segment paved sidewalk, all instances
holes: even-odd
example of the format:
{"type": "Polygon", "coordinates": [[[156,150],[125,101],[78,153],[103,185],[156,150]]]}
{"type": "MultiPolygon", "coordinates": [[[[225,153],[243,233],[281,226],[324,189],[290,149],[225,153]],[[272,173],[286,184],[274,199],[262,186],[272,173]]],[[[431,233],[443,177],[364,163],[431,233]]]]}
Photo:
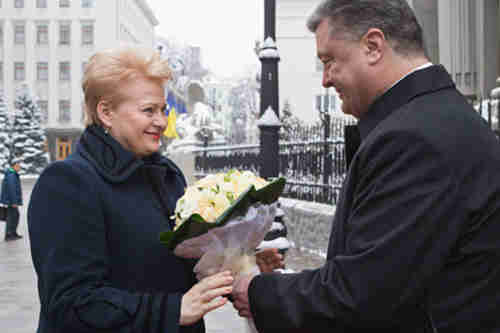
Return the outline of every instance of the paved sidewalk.
{"type": "Polygon", "coordinates": [[[3,242],[5,226],[5,222],[0,222],[0,331],[8,333],[32,333],[36,332],[39,308],[38,297],[36,287],[36,278],[32,264],[29,249],[29,241],[27,237],[26,212],[26,208],[33,185],[34,181],[23,181],[23,197],[25,204],[21,209],[21,217],[18,232],[24,236],[24,238],[16,241],[8,242],[3,242]]]}
{"type": "MultiPolygon", "coordinates": [[[[39,310],[39,304],[36,286],[36,277],[31,260],[26,220],[26,209],[35,180],[22,180],[24,204],[21,210],[21,218],[18,232],[25,237],[21,240],[10,242],[3,242],[5,223],[0,221],[0,332],[13,333],[36,333],[39,310]]],[[[209,314],[205,317],[207,333],[245,333],[246,322],[238,316],[230,303],[209,314]]],[[[323,259],[312,255],[300,254],[292,249],[290,259],[286,261],[289,268],[297,270],[318,267],[323,259]]]]}

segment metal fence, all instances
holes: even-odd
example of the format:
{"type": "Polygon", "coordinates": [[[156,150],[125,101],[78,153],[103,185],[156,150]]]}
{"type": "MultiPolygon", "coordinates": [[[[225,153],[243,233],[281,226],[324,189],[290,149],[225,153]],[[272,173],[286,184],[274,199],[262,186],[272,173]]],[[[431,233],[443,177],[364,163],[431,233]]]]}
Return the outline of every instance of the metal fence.
{"type": "MultiPolygon", "coordinates": [[[[275,163],[279,163],[279,175],[288,179],[283,196],[297,199],[330,204],[336,204],[346,171],[346,161],[344,145],[344,127],[355,123],[354,120],[343,118],[324,118],[316,124],[307,126],[297,123],[289,127],[289,131],[284,136],[286,140],[280,140],[279,157],[275,163]]],[[[259,174],[260,164],[260,145],[240,145],[236,146],[210,147],[195,151],[195,176],[199,178],[207,174],[225,171],[232,169],[250,170],[259,174]]],[[[499,136],[500,103],[498,99],[490,99],[478,98],[469,100],[474,108],[499,136]]]]}
{"type": "Polygon", "coordinates": [[[497,99],[477,98],[479,99],[469,99],[474,108],[489,125],[492,130],[498,135],[500,134],[499,122],[500,114],[500,109],[499,100],[497,99]]]}
{"type": "MultiPolygon", "coordinates": [[[[280,140],[279,155],[276,163],[279,163],[279,175],[288,179],[283,196],[298,199],[336,205],[342,183],[345,176],[346,168],[343,133],[344,126],[354,123],[353,120],[342,118],[333,118],[308,126],[297,124],[291,128],[287,136],[287,141],[280,140]]],[[[241,145],[234,146],[210,147],[194,151],[195,155],[195,176],[199,178],[207,174],[226,171],[232,169],[250,170],[259,173],[260,165],[260,145],[241,145]]]]}

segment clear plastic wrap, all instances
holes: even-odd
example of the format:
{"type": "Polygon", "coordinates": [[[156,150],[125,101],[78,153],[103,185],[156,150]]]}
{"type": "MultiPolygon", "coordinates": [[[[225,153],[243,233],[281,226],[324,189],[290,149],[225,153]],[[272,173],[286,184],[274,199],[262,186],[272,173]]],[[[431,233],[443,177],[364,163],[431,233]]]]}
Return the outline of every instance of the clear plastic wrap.
{"type": "MultiPolygon", "coordinates": [[[[194,271],[198,279],[226,270],[230,270],[237,281],[238,276],[250,274],[258,274],[259,270],[256,263],[255,250],[262,241],[269,230],[274,220],[277,204],[274,203],[269,205],[257,204],[250,207],[244,215],[232,218],[223,226],[211,229],[207,233],[183,241],[175,247],[174,253],[178,256],[183,258],[200,259],[194,268],[194,271]]],[[[252,321],[248,320],[248,332],[257,332],[252,321]]]]}

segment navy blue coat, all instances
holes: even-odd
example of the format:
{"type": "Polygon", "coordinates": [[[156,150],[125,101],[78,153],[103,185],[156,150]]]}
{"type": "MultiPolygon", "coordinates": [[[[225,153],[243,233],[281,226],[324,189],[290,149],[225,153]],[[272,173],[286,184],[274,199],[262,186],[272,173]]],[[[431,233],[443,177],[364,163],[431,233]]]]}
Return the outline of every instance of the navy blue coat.
{"type": "Polygon", "coordinates": [[[183,259],[177,258],[159,242],[159,233],[172,227],[171,219],[177,199],[183,194],[186,184],[183,174],[171,161],[156,153],[144,159],[138,159],[97,126],[90,126],[83,134],[75,153],[65,160],[53,163],[43,172],[33,190],[28,211],[28,220],[32,257],[37,275],[41,309],[38,333],[136,332],[153,333],[204,332],[203,320],[190,327],[179,327],[180,304],[182,295],[195,283],[192,264],[183,259]]]}
{"type": "Polygon", "coordinates": [[[249,298],[256,325],[260,332],[288,332],[292,329],[309,329],[313,327],[315,332],[437,332],[441,333],[500,332],[499,310],[500,304],[500,146],[493,132],[458,91],[443,66],[432,66],[409,75],[376,100],[359,122],[361,144],[354,155],[345,180],[333,223],[326,263],[320,268],[295,274],[263,274],[252,280],[249,289],[249,298]]]}
{"type": "Polygon", "coordinates": [[[22,200],[22,192],[20,180],[19,175],[13,168],[7,168],[4,174],[4,178],[2,184],[0,203],[8,206],[13,205],[22,205],[23,201],[22,200]]]}

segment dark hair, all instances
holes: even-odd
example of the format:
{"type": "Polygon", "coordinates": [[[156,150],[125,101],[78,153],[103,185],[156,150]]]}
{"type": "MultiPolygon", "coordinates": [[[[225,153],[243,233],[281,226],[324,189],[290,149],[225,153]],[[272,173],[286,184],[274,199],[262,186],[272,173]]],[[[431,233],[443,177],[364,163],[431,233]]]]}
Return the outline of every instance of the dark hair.
{"type": "Polygon", "coordinates": [[[322,21],[327,17],[329,24],[329,31],[330,35],[345,35],[341,38],[359,40],[371,28],[379,28],[385,35],[395,52],[405,56],[426,54],[422,29],[416,18],[415,14],[408,4],[406,0],[323,0],[314,10],[307,20],[307,26],[310,31],[314,33],[322,21]]]}

